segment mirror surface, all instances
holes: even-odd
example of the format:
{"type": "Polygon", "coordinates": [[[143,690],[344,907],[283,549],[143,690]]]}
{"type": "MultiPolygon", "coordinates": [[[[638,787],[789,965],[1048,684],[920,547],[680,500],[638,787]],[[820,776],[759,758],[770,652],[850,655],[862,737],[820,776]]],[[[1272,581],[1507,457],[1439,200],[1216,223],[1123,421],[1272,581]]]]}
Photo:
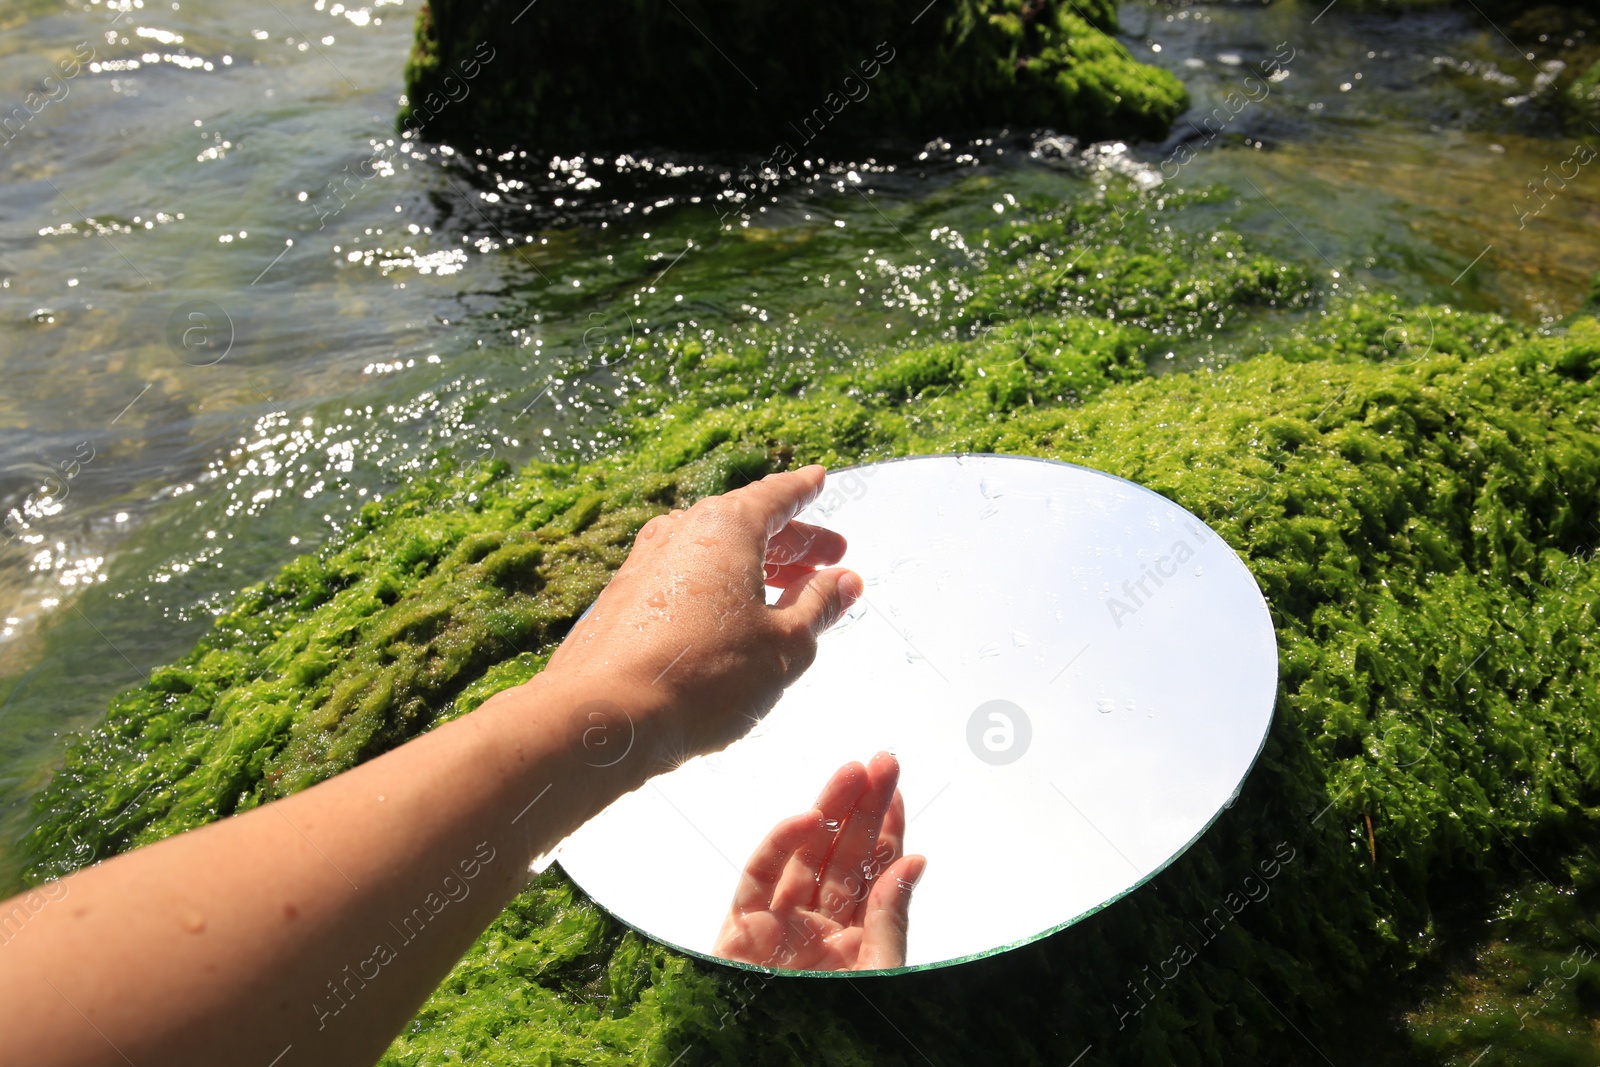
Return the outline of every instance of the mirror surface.
{"type": "Polygon", "coordinates": [[[865,578],[866,593],[820,642],[816,663],[749,735],[717,754],[696,758],[617,801],[564,842],[555,856],[572,878],[609,912],[656,940],[695,954],[784,971],[888,970],[948,964],[1018,946],[1085,917],[1142,884],[1185,850],[1230,802],[1264,743],[1276,690],[1277,655],[1268,608],[1251,574],[1225,542],[1186,510],[1135,483],[1074,465],[1019,457],[966,455],[914,458],[831,472],[822,496],[798,517],[843,533],[850,545],[843,563],[865,578]],[[900,950],[864,912],[909,895],[909,933],[900,950]],[[904,890],[902,852],[927,859],[914,890],[904,890]],[[771,882],[744,874],[759,847],[771,882]],[[795,824],[826,792],[821,819],[795,824]],[[745,913],[729,920],[737,886],[745,913]],[[887,810],[896,783],[904,810],[887,810]],[[776,889],[775,915],[761,907],[776,889]]]}

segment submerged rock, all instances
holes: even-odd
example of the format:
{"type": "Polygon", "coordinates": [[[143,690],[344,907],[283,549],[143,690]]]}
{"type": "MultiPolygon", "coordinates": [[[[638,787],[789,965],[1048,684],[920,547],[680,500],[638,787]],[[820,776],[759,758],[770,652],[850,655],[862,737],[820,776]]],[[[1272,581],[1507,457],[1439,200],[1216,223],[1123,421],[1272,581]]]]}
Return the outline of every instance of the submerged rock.
{"type": "Polygon", "coordinates": [[[1159,138],[1187,103],[1187,93],[1171,73],[1137,63],[1107,32],[1115,29],[1115,4],[1108,0],[919,0],[909,2],[676,0],[665,4],[635,0],[430,0],[419,13],[401,121],[431,137],[481,144],[588,150],[622,146],[734,146],[772,151],[778,167],[816,153],[807,147],[824,136],[832,143],[884,135],[927,137],[967,128],[1007,125],[1055,128],[1086,137],[1159,138]]]}

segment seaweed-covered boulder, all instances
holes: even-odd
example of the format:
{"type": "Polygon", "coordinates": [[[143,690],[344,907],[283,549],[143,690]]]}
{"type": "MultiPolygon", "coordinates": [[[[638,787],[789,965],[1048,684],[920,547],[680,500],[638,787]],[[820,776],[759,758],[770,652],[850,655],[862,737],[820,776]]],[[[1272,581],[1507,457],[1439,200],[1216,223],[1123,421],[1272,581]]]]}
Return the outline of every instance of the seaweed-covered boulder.
{"type": "Polygon", "coordinates": [[[1204,517],[1246,559],[1272,606],[1280,652],[1280,692],[1269,742],[1237,801],[1187,854],[1135,895],[1031,947],[955,969],[888,980],[770,981],[691,961],[622,929],[553,869],[517,899],[471,949],[388,1052],[387,1064],[1005,1064],[1474,1063],[1489,1041],[1527,1053],[1496,1062],[1590,1063],[1600,962],[1578,950],[1600,889],[1600,636],[1600,424],[1600,322],[1586,315],[1548,331],[1367,294],[1316,307],[1308,275],[1259,255],[1226,231],[1184,237],[1182,198],[1167,194],[1142,207],[1094,200],[968,236],[988,251],[966,278],[982,326],[808,370],[769,347],[667,328],[626,342],[629,389],[605,455],[567,465],[486,465],[417,480],[363,509],[346,536],[240,596],[189,656],[116,699],[105,722],[76,740],[40,802],[41,821],[28,842],[35,880],[254,806],[340,772],[534,674],[652,515],[782,466],[944,451],[994,451],[1069,459],[1140,481],[1204,517]],[[1175,337],[1236,311],[1266,320],[1287,310],[1302,325],[1278,329],[1262,354],[1213,373],[1146,375],[1175,337]],[[1466,947],[1480,954],[1432,990],[1466,947]]]}
{"type": "Polygon", "coordinates": [[[1112,0],[869,0],[816,0],[803,4],[756,0],[429,0],[419,14],[401,121],[434,137],[589,151],[604,146],[732,146],[786,151],[799,160],[824,132],[830,141],[888,134],[929,136],[982,125],[1048,126],[1083,136],[1160,137],[1188,101],[1180,81],[1163,70],[1138,64],[1107,32],[1116,29],[1112,0]]]}

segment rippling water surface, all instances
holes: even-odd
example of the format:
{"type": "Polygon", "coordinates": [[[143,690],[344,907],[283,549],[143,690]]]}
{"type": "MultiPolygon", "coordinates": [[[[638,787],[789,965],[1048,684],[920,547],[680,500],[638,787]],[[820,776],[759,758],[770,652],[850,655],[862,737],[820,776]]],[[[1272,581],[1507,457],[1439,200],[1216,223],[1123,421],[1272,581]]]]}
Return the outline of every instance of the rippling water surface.
{"type": "MultiPolygon", "coordinates": [[[[1523,56],[1474,11],[1380,17],[1314,4],[1127,4],[1124,39],[1138,56],[1180,73],[1196,104],[1165,145],[1079,146],[1036,130],[844,150],[819,141],[806,168],[755,198],[730,199],[728,176],[753,159],[689,157],[648,147],[602,155],[481,154],[399,140],[393,125],[415,0],[340,5],[318,0],[11,2],[0,5],[0,176],[0,515],[11,516],[0,546],[0,884],[15,876],[11,844],[28,823],[26,798],[48,775],[66,732],[96,720],[111,694],[184,651],[230,595],[341,528],[354,508],[440,457],[555,458],[606,447],[598,414],[619,385],[597,362],[611,341],[661,329],[738,334],[780,326],[788,358],[826,363],[934,330],[962,296],[963,237],[1030,198],[1081,198],[1106,181],[1228,186],[1237,196],[1197,219],[1242,228],[1273,253],[1316,267],[1330,289],[1368,286],[1546,321],[1573,311],[1600,263],[1600,181],[1586,173],[1534,217],[1524,186],[1572,155],[1575,139],[1551,134],[1534,90],[1549,55],[1523,56]],[[1274,81],[1250,72],[1277,56],[1274,81]]],[[[1211,337],[1184,354],[1189,365],[1226,357],[1211,337]]]]}

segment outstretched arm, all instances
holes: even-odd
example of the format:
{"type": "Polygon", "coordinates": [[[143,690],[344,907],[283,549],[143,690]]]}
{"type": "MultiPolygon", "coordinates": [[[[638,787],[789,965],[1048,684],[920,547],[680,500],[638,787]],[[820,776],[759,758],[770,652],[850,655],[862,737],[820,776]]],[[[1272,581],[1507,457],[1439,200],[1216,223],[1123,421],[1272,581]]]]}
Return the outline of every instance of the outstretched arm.
{"type": "Polygon", "coordinates": [[[497,695],[477,710],[331,780],[280,801],[82,870],[54,886],[48,902],[0,950],[0,1023],[5,1061],[41,1065],[226,1063],[246,1067],[373,1063],[475,938],[526,883],[530,862],[612,801],[687,756],[719,749],[744,733],[812,661],[817,637],[861,591],[860,578],[842,569],[817,570],[842,558],[842,538],[790,520],[820,490],[825,472],[816,467],[777,476],[647,523],[608,589],[535,680],[497,695]],[[777,607],[764,604],[763,582],[786,587],[777,607]]]}

